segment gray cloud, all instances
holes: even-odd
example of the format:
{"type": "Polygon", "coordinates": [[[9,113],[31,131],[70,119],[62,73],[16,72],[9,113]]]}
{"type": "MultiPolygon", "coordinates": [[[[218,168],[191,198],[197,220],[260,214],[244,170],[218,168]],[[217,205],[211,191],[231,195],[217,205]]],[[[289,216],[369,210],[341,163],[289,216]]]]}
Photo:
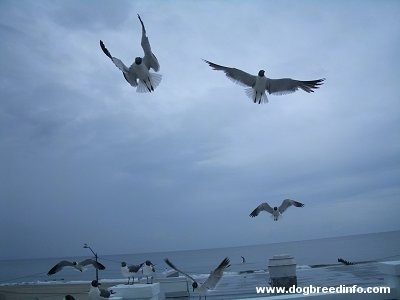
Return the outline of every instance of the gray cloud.
{"type": "Polygon", "coordinates": [[[1,99],[0,114],[0,197],[4,208],[0,213],[0,238],[7,241],[0,258],[81,255],[83,242],[92,243],[100,253],[120,253],[231,246],[398,229],[399,167],[399,104],[396,90],[399,71],[398,4],[394,2],[319,3],[304,1],[300,4],[263,1],[235,2],[194,1],[162,2],[89,2],[61,1],[21,2],[1,1],[0,24],[2,68],[0,72],[1,99]],[[243,89],[226,78],[223,73],[211,70],[201,58],[256,74],[263,67],[271,78],[288,77],[305,80],[326,77],[326,83],[312,95],[301,92],[283,96],[269,96],[270,104],[256,106],[247,99],[243,89]],[[121,74],[100,50],[98,40],[103,39],[112,53],[128,64],[141,52],[138,13],[142,16],[154,51],[160,62],[163,81],[153,94],[139,94],[125,82],[121,74]],[[264,216],[252,219],[247,216],[261,201],[279,202],[288,197],[307,203],[303,209],[289,212],[277,225],[264,216]],[[29,246],[31,253],[23,251],[29,246]]]}

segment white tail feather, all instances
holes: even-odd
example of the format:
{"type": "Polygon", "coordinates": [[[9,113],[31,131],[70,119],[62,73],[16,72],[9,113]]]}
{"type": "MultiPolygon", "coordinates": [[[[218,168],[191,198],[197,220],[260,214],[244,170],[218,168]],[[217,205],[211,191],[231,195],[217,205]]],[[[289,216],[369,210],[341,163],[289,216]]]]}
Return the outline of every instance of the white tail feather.
{"type": "Polygon", "coordinates": [[[162,75],[150,72],[150,79],[152,83],[152,85],[154,89],[159,85],[162,79],[162,75]]]}
{"type": "Polygon", "coordinates": [[[246,94],[253,102],[258,103],[268,103],[268,99],[266,94],[264,93],[266,92],[260,93],[258,93],[256,97],[256,91],[252,88],[246,88],[245,91],[246,94]]]}
{"type": "Polygon", "coordinates": [[[162,78],[162,75],[149,72],[150,82],[147,81],[145,82],[141,80],[139,80],[138,85],[136,91],[139,93],[146,93],[151,92],[151,86],[152,86],[154,90],[160,83],[162,78]]]}

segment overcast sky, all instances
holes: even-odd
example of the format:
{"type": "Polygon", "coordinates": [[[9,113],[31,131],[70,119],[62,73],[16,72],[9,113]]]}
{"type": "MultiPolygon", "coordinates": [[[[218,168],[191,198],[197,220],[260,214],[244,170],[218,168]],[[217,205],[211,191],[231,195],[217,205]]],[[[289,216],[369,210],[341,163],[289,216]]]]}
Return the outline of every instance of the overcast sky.
{"type": "Polygon", "coordinates": [[[31,257],[58,257],[88,254],[82,243],[88,243],[101,254],[116,254],[236,246],[298,240],[400,229],[400,106],[399,91],[400,65],[400,1],[394,1],[49,1],[0,1],[0,202],[0,259],[31,257]],[[264,68],[269,78],[289,77],[302,80],[326,78],[325,84],[314,93],[299,92],[281,96],[269,96],[270,103],[262,105],[252,103],[245,94],[244,89],[204,63],[201,58],[226,66],[236,67],[253,74],[264,68]],[[143,19],[152,48],[160,63],[163,80],[153,94],[140,94],[125,81],[121,73],[99,48],[99,39],[103,40],[111,53],[129,65],[143,53],[140,45],[141,31],[138,12],[143,19]],[[265,214],[250,219],[249,214],[262,201],[278,206],[285,197],[306,203],[304,208],[289,208],[280,222],[275,222],[265,214]]]}

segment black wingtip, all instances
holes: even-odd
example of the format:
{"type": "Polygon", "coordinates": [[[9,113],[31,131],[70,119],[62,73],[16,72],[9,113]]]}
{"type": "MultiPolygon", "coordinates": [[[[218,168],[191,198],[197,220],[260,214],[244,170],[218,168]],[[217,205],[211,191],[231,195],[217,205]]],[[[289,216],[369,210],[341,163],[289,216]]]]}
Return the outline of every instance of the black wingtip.
{"type": "Polygon", "coordinates": [[[222,261],[218,267],[219,268],[223,268],[221,267],[225,268],[228,268],[230,265],[230,259],[227,257],[225,257],[223,261],[222,261]]]}
{"type": "Polygon", "coordinates": [[[105,46],[102,40],[100,40],[100,46],[104,54],[107,55],[112,61],[112,57],[110,53],[106,47],[105,46]]]}
{"type": "Polygon", "coordinates": [[[138,18],[141,23],[143,30],[144,28],[144,24],[139,14],[137,14],[138,18]]]}

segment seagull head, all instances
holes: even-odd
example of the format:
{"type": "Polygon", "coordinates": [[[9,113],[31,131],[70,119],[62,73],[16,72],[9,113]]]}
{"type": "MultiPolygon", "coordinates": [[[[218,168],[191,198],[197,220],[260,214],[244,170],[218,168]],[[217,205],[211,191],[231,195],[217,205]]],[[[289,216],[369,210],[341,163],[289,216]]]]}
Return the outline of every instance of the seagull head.
{"type": "Polygon", "coordinates": [[[97,287],[102,284],[100,283],[96,280],[92,280],[91,285],[93,287],[97,287]]]}
{"type": "Polygon", "coordinates": [[[260,77],[263,77],[265,72],[264,70],[260,70],[258,73],[259,78],[260,77]]]}
{"type": "Polygon", "coordinates": [[[275,206],[273,209],[275,210],[273,211],[277,211],[278,209],[279,208],[275,206]]]}
{"type": "Polygon", "coordinates": [[[198,283],[194,281],[192,284],[193,290],[194,293],[194,290],[198,287],[198,283]]]}
{"type": "Polygon", "coordinates": [[[148,260],[146,260],[145,264],[148,266],[153,266],[152,262],[148,260]]]}
{"type": "Polygon", "coordinates": [[[140,65],[142,62],[142,58],[140,57],[136,57],[135,60],[135,64],[140,65]]]}

